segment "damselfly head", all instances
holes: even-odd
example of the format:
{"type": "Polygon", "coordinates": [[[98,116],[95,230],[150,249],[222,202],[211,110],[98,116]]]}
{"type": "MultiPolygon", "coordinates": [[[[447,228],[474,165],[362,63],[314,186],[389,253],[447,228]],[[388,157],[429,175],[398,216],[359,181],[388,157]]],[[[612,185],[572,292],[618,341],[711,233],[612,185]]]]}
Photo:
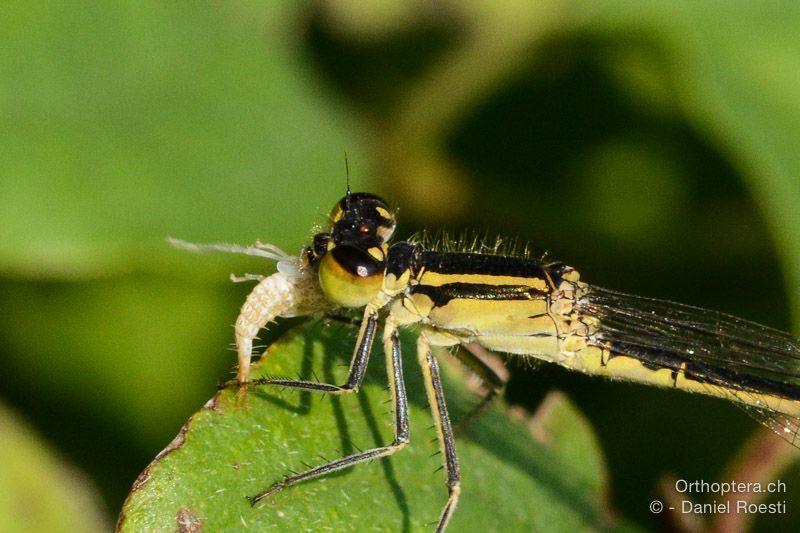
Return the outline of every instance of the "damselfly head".
{"type": "Polygon", "coordinates": [[[360,307],[369,302],[379,291],[383,281],[387,244],[395,229],[395,219],[385,201],[370,193],[351,193],[347,195],[335,205],[329,216],[331,224],[330,232],[317,234],[307,254],[310,264],[319,264],[319,280],[323,291],[331,302],[347,307],[360,307]]]}
{"type": "Polygon", "coordinates": [[[332,242],[330,246],[347,245],[362,248],[369,248],[386,243],[391,237],[394,231],[396,223],[395,218],[385,201],[375,195],[368,193],[349,193],[334,206],[330,214],[332,242]]]}

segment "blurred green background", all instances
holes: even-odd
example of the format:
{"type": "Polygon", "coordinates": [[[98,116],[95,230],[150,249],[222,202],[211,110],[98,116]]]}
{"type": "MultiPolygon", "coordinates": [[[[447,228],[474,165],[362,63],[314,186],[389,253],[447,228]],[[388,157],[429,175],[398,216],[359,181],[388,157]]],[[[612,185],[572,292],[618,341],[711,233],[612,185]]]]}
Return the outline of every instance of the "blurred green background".
{"type": "MultiPolygon", "coordinates": [[[[800,328],[800,6],[794,3],[593,1],[329,2],[137,2],[7,3],[0,27],[0,463],[13,467],[0,469],[0,521],[15,531],[100,531],[110,528],[134,478],[209,396],[234,365],[232,323],[249,286],[229,284],[228,273],[267,272],[273,268],[254,258],[191,255],[168,247],[166,235],[197,242],[270,242],[297,251],[344,191],[344,151],[349,157],[353,189],[380,193],[398,208],[401,238],[423,228],[472,229],[529,240],[535,253],[572,264],[593,284],[718,309],[786,330],[800,328]]],[[[593,422],[611,467],[612,499],[619,513],[649,528],[663,527],[666,520],[647,511],[662,475],[714,481],[757,426],[736,408],[720,401],[586,378],[550,368],[513,363],[507,398],[532,410],[548,389],[564,389],[593,422]]],[[[800,512],[789,505],[789,516],[758,518],[759,529],[797,526],[800,512]]],[[[790,503],[800,484],[796,467],[784,474],[790,503]]]]}

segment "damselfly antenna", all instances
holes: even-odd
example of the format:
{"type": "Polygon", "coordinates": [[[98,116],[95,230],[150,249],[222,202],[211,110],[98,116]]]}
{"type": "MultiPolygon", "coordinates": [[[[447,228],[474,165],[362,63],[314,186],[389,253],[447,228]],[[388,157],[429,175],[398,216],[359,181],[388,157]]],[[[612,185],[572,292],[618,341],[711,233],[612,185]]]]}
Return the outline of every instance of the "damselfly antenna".
{"type": "Polygon", "coordinates": [[[350,203],[351,195],[350,180],[349,165],[348,158],[346,150],[344,153],[346,172],[346,187],[345,206],[348,211],[350,208],[350,203]]]}

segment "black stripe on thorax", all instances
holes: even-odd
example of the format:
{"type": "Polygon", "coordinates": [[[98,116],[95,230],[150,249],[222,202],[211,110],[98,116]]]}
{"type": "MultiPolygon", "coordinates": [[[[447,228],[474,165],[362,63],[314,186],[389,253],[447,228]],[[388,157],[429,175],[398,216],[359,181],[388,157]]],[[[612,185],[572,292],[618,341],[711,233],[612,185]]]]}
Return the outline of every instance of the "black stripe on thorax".
{"type": "Polygon", "coordinates": [[[549,275],[556,287],[560,284],[561,278],[567,267],[561,263],[552,263],[545,265],[535,260],[497,255],[470,253],[458,253],[422,251],[416,259],[416,268],[419,269],[423,267],[428,271],[449,275],[470,274],[496,276],[535,277],[546,279],[545,272],[549,275]]]}
{"type": "Polygon", "coordinates": [[[446,305],[453,299],[470,299],[495,301],[543,299],[548,293],[528,286],[512,285],[501,285],[457,282],[436,286],[422,284],[409,286],[409,294],[423,294],[429,297],[435,306],[440,307],[446,305]]]}

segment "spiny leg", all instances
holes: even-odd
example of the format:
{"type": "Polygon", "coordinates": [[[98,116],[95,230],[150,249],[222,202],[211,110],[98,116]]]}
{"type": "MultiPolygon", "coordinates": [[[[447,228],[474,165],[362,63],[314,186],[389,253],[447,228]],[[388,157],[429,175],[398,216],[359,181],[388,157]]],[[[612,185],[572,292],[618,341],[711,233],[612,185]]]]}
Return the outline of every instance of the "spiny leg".
{"type": "Polygon", "coordinates": [[[402,360],[396,325],[388,319],[384,329],[384,344],[387,361],[387,371],[394,410],[395,422],[395,434],[393,442],[389,445],[367,450],[330,462],[295,475],[287,476],[264,491],[250,498],[252,505],[292,485],[367,461],[377,458],[388,456],[405,446],[409,441],[409,428],[408,405],[402,368],[402,360]]]}
{"type": "Polygon", "coordinates": [[[452,515],[457,503],[460,491],[460,473],[453,432],[446,406],[438,364],[432,353],[430,345],[423,332],[419,337],[417,343],[417,352],[420,364],[422,368],[425,386],[444,460],[444,466],[449,496],[440,516],[436,530],[437,533],[444,531],[452,515]]]}
{"type": "Polygon", "coordinates": [[[454,354],[466,367],[476,374],[488,391],[478,404],[473,407],[457,424],[454,432],[456,436],[462,435],[470,424],[499,396],[505,386],[507,377],[500,376],[481,356],[476,353],[476,350],[483,350],[483,348],[478,346],[467,344],[459,344],[454,354]]]}
{"type": "Polygon", "coordinates": [[[368,305],[364,313],[356,343],[356,347],[351,360],[347,381],[344,385],[336,385],[311,381],[264,378],[252,380],[247,383],[248,386],[263,385],[270,385],[317,391],[336,394],[357,392],[363,381],[367,367],[377,327],[377,310],[373,307],[368,305]]]}

